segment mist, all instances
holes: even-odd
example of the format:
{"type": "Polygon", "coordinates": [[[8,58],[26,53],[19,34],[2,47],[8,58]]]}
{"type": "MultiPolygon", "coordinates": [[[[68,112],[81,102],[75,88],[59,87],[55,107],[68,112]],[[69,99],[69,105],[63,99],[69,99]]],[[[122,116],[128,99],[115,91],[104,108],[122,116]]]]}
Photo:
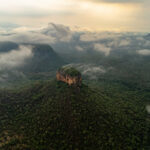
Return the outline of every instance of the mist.
{"type": "Polygon", "coordinates": [[[0,53],[0,70],[11,69],[18,67],[25,64],[27,59],[31,58],[33,57],[32,48],[33,47],[29,46],[20,45],[18,49],[14,49],[10,51],[5,53],[6,52],[0,53]]]}

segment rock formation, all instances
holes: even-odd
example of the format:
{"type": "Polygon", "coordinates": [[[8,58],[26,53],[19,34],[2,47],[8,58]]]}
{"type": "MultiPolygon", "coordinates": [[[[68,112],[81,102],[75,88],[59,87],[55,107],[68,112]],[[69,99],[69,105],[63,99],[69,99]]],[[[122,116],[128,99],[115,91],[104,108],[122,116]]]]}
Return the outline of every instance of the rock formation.
{"type": "Polygon", "coordinates": [[[74,68],[72,67],[64,67],[60,68],[57,72],[56,77],[58,81],[61,81],[66,83],[70,85],[73,85],[80,86],[82,81],[81,74],[81,73],[74,68]]]}

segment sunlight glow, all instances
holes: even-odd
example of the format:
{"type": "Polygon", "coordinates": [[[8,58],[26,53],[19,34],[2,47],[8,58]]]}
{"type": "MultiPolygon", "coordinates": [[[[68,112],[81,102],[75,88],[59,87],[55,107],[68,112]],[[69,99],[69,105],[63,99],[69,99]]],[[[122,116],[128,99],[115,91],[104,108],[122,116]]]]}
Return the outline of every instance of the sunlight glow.
{"type": "Polygon", "coordinates": [[[69,25],[73,26],[73,25],[77,26],[78,25],[82,27],[92,28],[93,30],[97,29],[108,30],[132,30],[138,28],[144,29],[146,25],[148,29],[150,21],[147,20],[147,16],[149,16],[149,9],[148,4],[143,14],[143,6],[139,4],[135,3],[109,3],[100,2],[96,3],[91,0],[54,0],[0,0],[1,5],[0,6],[0,22],[15,22],[16,24],[27,25],[36,25],[42,24],[46,24],[52,22],[69,25]],[[140,25],[138,22],[140,21],[140,25]],[[140,19],[139,18],[140,15],[140,19]],[[136,27],[135,26],[136,23],[136,27]]]}

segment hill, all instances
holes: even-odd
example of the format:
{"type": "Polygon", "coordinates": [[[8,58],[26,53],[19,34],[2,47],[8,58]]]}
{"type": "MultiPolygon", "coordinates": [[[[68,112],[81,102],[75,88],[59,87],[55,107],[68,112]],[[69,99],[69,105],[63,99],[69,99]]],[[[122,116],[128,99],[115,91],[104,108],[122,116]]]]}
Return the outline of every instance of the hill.
{"type": "Polygon", "coordinates": [[[49,78],[55,74],[56,70],[56,68],[58,68],[66,63],[53,49],[51,46],[44,44],[18,44],[10,42],[0,42],[0,57],[2,58],[0,62],[0,87],[14,86],[16,84],[24,83],[29,82],[35,80],[44,80],[49,78]]]}
{"type": "Polygon", "coordinates": [[[17,49],[18,48],[18,44],[11,42],[6,41],[4,42],[0,42],[0,53],[3,52],[8,52],[14,49],[17,49]]]}
{"type": "Polygon", "coordinates": [[[49,45],[43,44],[32,44],[33,48],[32,53],[33,51],[33,55],[32,59],[29,60],[24,67],[21,67],[21,71],[22,70],[25,72],[31,72],[35,73],[44,72],[48,72],[54,70],[64,64],[65,64],[65,61],[55,52],[54,51],[49,45]]]}
{"type": "Polygon", "coordinates": [[[78,87],[70,86],[62,82],[52,80],[48,82],[38,83],[29,87],[25,87],[18,91],[4,90],[0,92],[0,149],[5,150],[47,150],[78,150],[100,150],[98,149],[107,150],[123,150],[144,149],[147,141],[147,135],[148,127],[147,116],[144,105],[139,101],[133,98],[128,100],[119,98],[115,99],[102,92],[82,84],[80,88],[78,87]]]}

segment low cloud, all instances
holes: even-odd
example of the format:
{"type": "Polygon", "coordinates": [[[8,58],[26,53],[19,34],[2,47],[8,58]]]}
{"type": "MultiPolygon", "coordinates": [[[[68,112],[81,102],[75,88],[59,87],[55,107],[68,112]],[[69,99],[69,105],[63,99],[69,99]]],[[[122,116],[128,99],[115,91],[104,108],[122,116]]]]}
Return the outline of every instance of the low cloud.
{"type": "Polygon", "coordinates": [[[82,71],[83,75],[85,75],[89,77],[92,79],[97,79],[100,74],[104,74],[106,72],[103,68],[99,66],[86,65],[81,67],[82,69],[83,67],[83,73],[82,71]]]}
{"type": "Polygon", "coordinates": [[[147,105],[146,108],[148,114],[150,114],[150,105],[147,105]]]}
{"type": "Polygon", "coordinates": [[[80,46],[76,46],[76,50],[79,51],[85,51],[83,50],[85,49],[80,46]]]}
{"type": "Polygon", "coordinates": [[[103,66],[97,66],[93,64],[82,64],[79,63],[75,64],[70,64],[66,66],[69,66],[74,67],[78,69],[82,74],[83,75],[91,79],[96,79],[101,75],[105,73],[106,73],[106,71],[103,66]]]}
{"type": "Polygon", "coordinates": [[[105,56],[108,56],[110,54],[111,48],[106,46],[103,44],[96,43],[95,45],[94,43],[94,50],[101,52],[105,54],[105,56]]]}
{"type": "Polygon", "coordinates": [[[145,49],[137,51],[138,54],[141,55],[146,56],[150,56],[150,50],[148,49],[145,49]]]}
{"type": "Polygon", "coordinates": [[[32,58],[33,54],[32,51],[32,47],[28,46],[21,45],[20,44],[19,49],[15,49],[10,51],[6,53],[0,53],[0,70],[10,69],[13,68],[18,67],[26,63],[26,61],[28,58],[32,58]]]}

